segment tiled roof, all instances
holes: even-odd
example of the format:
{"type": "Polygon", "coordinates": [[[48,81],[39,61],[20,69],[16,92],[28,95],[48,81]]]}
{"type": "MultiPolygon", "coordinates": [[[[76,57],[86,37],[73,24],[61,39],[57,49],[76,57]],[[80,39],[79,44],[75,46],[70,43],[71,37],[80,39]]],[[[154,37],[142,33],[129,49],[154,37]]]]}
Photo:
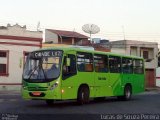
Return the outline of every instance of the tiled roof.
{"type": "Polygon", "coordinates": [[[64,37],[68,37],[81,38],[88,38],[88,37],[79,33],[72,31],[68,31],[60,30],[46,29],[49,31],[59,35],[60,36],[64,37]]]}

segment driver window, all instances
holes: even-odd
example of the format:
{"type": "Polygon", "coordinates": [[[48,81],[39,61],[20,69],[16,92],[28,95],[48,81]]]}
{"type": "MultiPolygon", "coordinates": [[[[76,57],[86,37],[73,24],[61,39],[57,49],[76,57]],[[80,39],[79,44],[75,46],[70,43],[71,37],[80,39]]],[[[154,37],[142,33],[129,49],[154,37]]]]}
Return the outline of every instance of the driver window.
{"type": "Polygon", "coordinates": [[[76,70],[76,59],[75,55],[70,54],[69,53],[67,57],[66,56],[64,57],[63,68],[63,79],[65,79],[76,74],[77,73],[76,70]],[[66,57],[70,58],[70,66],[66,66],[67,59],[68,58],[66,57]]]}

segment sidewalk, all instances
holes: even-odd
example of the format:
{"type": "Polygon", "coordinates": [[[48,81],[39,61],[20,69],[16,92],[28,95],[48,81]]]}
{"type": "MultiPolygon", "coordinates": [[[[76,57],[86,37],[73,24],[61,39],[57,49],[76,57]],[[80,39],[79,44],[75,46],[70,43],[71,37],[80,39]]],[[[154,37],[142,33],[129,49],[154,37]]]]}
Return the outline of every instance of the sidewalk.
{"type": "Polygon", "coordinates": [[[145,88],[145,91],[160,91],[160,87],[153,87],[151,88],[145,88]]]}
{"type": "Polygon", "coordinates": [[[21,93],[21,91],[15,91],[11,90],[8,90],[4,91],[0,91],[0,95],[20,95],[21,93]]]}

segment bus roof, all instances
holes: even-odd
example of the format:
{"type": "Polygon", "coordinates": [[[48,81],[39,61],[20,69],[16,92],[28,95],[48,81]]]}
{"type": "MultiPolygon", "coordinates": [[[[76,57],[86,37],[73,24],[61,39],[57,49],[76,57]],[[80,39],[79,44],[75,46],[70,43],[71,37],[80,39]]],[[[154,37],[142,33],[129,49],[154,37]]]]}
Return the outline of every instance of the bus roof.
{"type": "Polygon", "coordinates": [[[108,52],[96,51],[92,49],[86,49],[83,47],[84,48],[78,47],[74,47],[71,46],[67,47],[54,47],[42,48],[35,51],[48,50],[58,50],[69,51],[73,51],[86,52],[100,54],[108,55],[112,55],[124,57],[131,58],[144,59],[142,57],[130,55],[118,54],[119,53],[108,52]]]}

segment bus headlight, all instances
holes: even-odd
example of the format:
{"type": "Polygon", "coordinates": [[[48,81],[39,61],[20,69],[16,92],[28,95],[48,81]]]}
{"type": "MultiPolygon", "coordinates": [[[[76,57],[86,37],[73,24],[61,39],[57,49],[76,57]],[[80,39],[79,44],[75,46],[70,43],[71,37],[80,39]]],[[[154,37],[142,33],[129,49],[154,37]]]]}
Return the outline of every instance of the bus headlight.
{"type": "Polygon", "coordinates": [[[53,84],[50,89],[51,90],[55,89],[58,85],[58,82],[57,82],[53,84]]]}
{"type": "Polygon", "coordinates": [[[22,82],[22,85],[23,89],[26,89],[28,85],[26,82],[22,82]]]}

